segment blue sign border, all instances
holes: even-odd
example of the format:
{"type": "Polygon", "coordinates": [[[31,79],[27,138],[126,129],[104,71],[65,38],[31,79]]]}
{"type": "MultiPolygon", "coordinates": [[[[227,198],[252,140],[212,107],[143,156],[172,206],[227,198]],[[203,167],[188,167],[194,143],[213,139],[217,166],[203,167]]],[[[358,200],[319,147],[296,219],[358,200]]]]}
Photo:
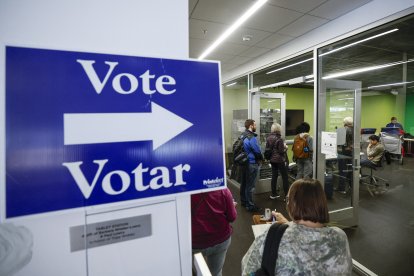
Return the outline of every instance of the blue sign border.
{"type": "MultiPolygon", "coordinates": [[[[167,59],[28,48],[6,46],[6,122],[5,126],[6,134],[6,218],[95,205],[187,192],[191,193],[212,188],[225,186],[225,171],[221,92],[219,63],[213,62],[167,59]],[[75,114],[152,113],[152,102],[190,122],[191,126],[155,150],[151,140],[64,145],[64,114],[75,114]],[[114,77],[121,74],[130,74],[138,80],[147,70],[151,76],[149,90],[156,90],[155,79],[160,76],[172,76],[176,82],[167,89],[175,89],[174,93],[167,95],[161,93],[145,94],[142,82],[136,91],[128,94],[117,93],[112,86],[114,77]],[[104,62],[118,62],[102,91],[98,94],[81,65],[77,60],[94,60],[94,68],[101,81],[108,72],[108,65],[104,62]],[[73,174],[62,164],[83,162],[78,166],[89,186],[97,179],[88,199],[82,192],[73,174]],[[160,184],[181,182],[174,167],[187,165],[192,169],[181,172],[184,184],[165,187],[160,184]],[[162,187],[140,191],[136,189],[137,178],[142,177],[142,184],[162,187]],[[99,174],[99,164],[100,160],[107,160],[99,174]],[[108,189],[114,191],[112,195],[108,193],[108,189]],[[103,188],[106,180],[107,189],[103,188]]],[[[120,77],[120,85],[126,91],[132,87],[127,77],[120,77]]],[[[141,128],[134,125],[134,129],[146,132],[145,121],[141,128]]]]}

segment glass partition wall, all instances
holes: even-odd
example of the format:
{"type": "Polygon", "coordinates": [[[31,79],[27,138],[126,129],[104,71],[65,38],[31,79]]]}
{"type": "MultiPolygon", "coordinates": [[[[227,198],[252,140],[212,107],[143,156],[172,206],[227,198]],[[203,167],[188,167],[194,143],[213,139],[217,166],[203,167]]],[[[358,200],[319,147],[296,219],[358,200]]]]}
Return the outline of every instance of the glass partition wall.
{"type": "Polygon", "coordinates": [[[336,210],[331,213],[331,222],[345,226],[359,225],[355,229],[347,231],[350,241],[351,252],[354,259],[375,273],[382,275],[403,275],[410,274],[409,258],[413,258],[414,241],[412,237],[414,232],[409,222],[413,220],[412,212],[408,211],[413,209],[414,162],[410,146],[414,129],[414,47],[414,16],[408,16],[395,21],[315,50],[317,56],[318,80],[318,131],[317,178],[334,187],[335,191],[330,205],[336,210]],[[385,152],[378,148],[374,153],[383,156],[374,166],[366,166],[366,160],[373,159],[375,146],[371,135],[376,135],[385,152]],[[327,142],[322,138],[328,134],[336,138],[335,145],[330,149],[323,149],[327,142]],[[344,118],[351,119],[353,123],[348,132],[344,127],[344,118]],[[391,121],[391,117],[396,117],[399,124],[391,121]],[[395,252],[406,252],[401,255],[395,252]]]}
{"type": "MultiPolygon", "coordinates": [[[[311,125],[310,133],[314,138],[314,176],[322,182],[327,192],[331,223],[347,229],[353,260],[360,263],[378,274],[393,275],[396,267],[405,275],[409,274],[414,245],[412,221],[414,176],[414,61],[414,16],[411,15],[317,49],[313,51],[273,65],[223,85],[224,121],[227,164],[231,169],[231,154],[233,142],[244,129],[244,120],[250,117],[257,120],[260,138],[264,141],[269,132],[269,125],[275,122],[282,124],[286,141],[293,141],[296,126],[305,121],[311,125]],[[381,159],[381,166],[372,170],[360,165],[362,160],[367,158],[367,149],[370,135],[377,135],[384,146],[389,160],[381,159]],[[401,131],[386,128],[387,124],[391,124],[391,117],[397,117],[401,131]],[[344,118],[349,126],[348,132],[344,125],[344,118]],[[366,238],[371,233],[377,238],[366,238]],[[404,252],[402,257],[394,252],[404,252]],[[358,228],[348,228],[357,224],[358,228]]],[[[269,178],[268,165],[264,164],[258,183],[269,178]]],[[[291,182],[295,173],[290,171],[291,182]]],[[[289,147],[288,153],[291,161],[291,151],[289,147]]],[[[266,192],[265,188],[258,192],[266,192]]]]}
{"type": "MultiPolygon", "coordinates": [[[[223,118],[226,160],[226,168],[230,175],[231,174],[232,162],[233,159],[232,154],[232,146],[235,141],[245,129],[244,124],[245,120],[249,118],[248,111],[248,80],[246,76],[224,84],[222,85],[223,96],[223,118]]],[[[233,177],[236,179],[240,176],[234,175],[233,177]]],[[[232,174],[235,174],[234,170],[232,174]]]]}
{"type": "MultiPolygon", "coordinates": [[[[258,122],[258,127],[256,131],[260,138],[261,147],[264,152],[267,137],[270,133],[270,128],[273,123],[279,123],[282,127],[282,137],[286,139],[288,145],[291,145],[295,134],[296,127],[300,124],[305,121],[313,127],[314,110],[313,105],[314,94],[313,83],[313,52],[308,53],[295,57],[259,71],[251,75],[250,92],[251,107],[250,112],[251,117],[258,122]]],[[[261,167],[258,181],[256,185],[256,193],[270,192],[271,168],[270,163],[264,162],[261,167]]],[[[290,181],[295,178],[295,166],[292,164],[289,171],[290,181]]],[[[282,180],[279,176],[278,183],[279,194],[282,194],[281,183],[282,180]]],[[[292,152],[289,147],[288,154],[289,160],[292,160],[292,152]]],[[[311,134],[315,131],[311,128],[311,134]]]]}

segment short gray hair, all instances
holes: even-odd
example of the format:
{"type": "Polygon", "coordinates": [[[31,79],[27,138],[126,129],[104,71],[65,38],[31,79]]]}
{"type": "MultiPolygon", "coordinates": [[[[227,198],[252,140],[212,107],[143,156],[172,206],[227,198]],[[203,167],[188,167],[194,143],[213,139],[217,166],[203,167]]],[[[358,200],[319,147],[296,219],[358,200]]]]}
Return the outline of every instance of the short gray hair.
{"type": "Polygon", "coordinates": [[[281,130],[281,125],[277,123],[273,123],[275,124],[272,124],[271,129],[271,133],[279,132],[280,134],[281,130]]]}
{"type": "Polygon", "coordinates": [[[351,117],[345,117],[343,121],[344,125],[348,126],[352,126],[353,124],[353,118],[351,117]]]}

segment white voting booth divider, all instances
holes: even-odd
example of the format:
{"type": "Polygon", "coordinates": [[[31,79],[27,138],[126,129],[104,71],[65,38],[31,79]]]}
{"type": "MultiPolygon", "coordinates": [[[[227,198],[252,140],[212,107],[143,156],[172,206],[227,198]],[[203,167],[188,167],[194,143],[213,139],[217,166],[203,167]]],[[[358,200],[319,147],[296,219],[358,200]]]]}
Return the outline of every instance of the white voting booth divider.
{"type": "MultiPolygon", "coordinates": [[[[0,275],[78,275],[191,275],[191,240],[190,189],[187,193],[155,194],[139,198],[128,195],[133,186],[143,194],[149,190],[158,191],[162,185],[169,187],[165,170],[175,172],[174,182],[177,190],[186,184],[184,175],[192,169],[193,164],[186,164],[185,160],[173,167],[159,166],[152,170],[139,162],[132,176],[118,167],[109,167],[121,163],[90,155],[89,160],[72,160],[64,165],[66,173],[50,173],[46,170],[54,156],[61,154],[59,150],[44,148],[29,149],[17,146],[5,147],[12,140],[0,135],[0,161],[0,178],[0,234],[8,249],[0,263],[0,275]],[[73,178],[85,199],[85,206],[78,206],[70,200],[75,196],[65,189],[55,189],[54,184],[45,189],[46,183],[53,183],[54,178],[59,179],[63,175],[73,178]],[[139,178],[146,172],[158,178],[149,183],[139,182],[139,178]],[[109,198],[122,192],[125,199],[112,202],[109,198]],[[32,177],[18,175],[21,169],[34,173],[32,177]],[[113,178],[120,180],[120,186],[110,186],[113,178]],[[27,185],[28,193],[20,193],[23,186],[27,185]],[[94,199],[98,189],[104,193],[94,199]],[[88,165],[95,169],[88,173],[88,165]],[[39,158],[34,158],[34,152],[38,153],[39,158]],[[92,181],[99,178],[101,182],[92,181]],[[18,200],[14,197],[19,194],[18,200]]],[[[105,61],[108,78],[115,78],[111,86],[122,96],[131,92],[134,85],[134,75],[137,81],[152,80],[151,71],[135,73],[116,71],[121,65],[115,64],[114,57],[129,56],[134,57],[160,57],[172,59],[188,59],[188,2],[184,0],[171,1],[163,0],[146,1],[144,5],[141,1],[59,1],[45,0],[35,1],[0,1],[0,83],[4,84],[14,69],[6,66],[5,56],[13,57],[12,51],[17,51],[19,55],[29,48],[28,58],[46,53],[47,58],[40,59],[42,64],[49,62],[56,55],[63,58],[76,52],[88,57],[89,53],[104,53],[114,55],[105,61]],[[131,90],[121,85],[121,78],[131,81],[131,90]],[[36,49],[48,49],[71,52],[40,52],[36,49]],[[111,76],[111,68],[117,73],[111,76]],[[12,45],[20,48],[7,48],[12,45]]],[[[7,110],[13,114],[13,107],[5,105],[6,92],[9,100],[15,96],[2,86],[0,90],[0,130],[7,137],[13,116],[5,116],[7,110]]],[[[174,92],[172,87],[179,81],[166,75],[152,84],[166,96],[174,92]]],[[[93,73],[87,72],[87,63],[94,64],[90,59],[82,64],[98,95],[104,97],[108,94],[104,89],[101,95],[96,83],[104,85],[103,73],[97,69],[95,83],[93,73]]],[[[202,179],[201,184],[208,188],[224,186],[224,171],[223,167],[223,174],[202,179]]],[[[37,105],[37,99],[45,104],[32,108],[41,112],[58,104],[34,97],[28,101],[37,105]]],[[[160,157],[168,157],[169,147],[159,148],[160,157]]],[[[129,150],[130,155],[142,153],[143,149],[129,150]]],[[[29,65],[36,69],[36,62],[30,60],[29,65]]],[[[197,181],[191,180],[186,187],[190,187],[197,181]]],[[[109,107],[116,104],[110,101],[105,104],[109,107]]],[[[144,89],[141,83],[135,88],[144,89]]],[[[26,128],[36,127],[35,122],[26,128]]],[[[150,161],[157,160],[156,154],[150,161]]],[[[68,102],[63,99],[62,106],[68,102]]],[[[94,66],[99,66],[97,59],[94,66]]],[[[80,105],[86,101],[80,100],[80,105]]],[[[164,61],[173,63],[178,61],[164,61]]]]}

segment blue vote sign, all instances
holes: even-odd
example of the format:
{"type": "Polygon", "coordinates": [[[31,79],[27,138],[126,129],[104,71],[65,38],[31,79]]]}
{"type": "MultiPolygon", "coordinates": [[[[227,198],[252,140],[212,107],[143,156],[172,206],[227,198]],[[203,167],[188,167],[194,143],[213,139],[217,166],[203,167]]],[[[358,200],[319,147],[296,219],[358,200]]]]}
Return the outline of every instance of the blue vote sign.
{"type": "Polygon", "coordinates": [[[199,191],[225,185],[224,153],[219,68],[218,62],[207,62],[50,50],[6,46],[6,173],[6,217],[12,217],[178,193],[199,191]]]}

